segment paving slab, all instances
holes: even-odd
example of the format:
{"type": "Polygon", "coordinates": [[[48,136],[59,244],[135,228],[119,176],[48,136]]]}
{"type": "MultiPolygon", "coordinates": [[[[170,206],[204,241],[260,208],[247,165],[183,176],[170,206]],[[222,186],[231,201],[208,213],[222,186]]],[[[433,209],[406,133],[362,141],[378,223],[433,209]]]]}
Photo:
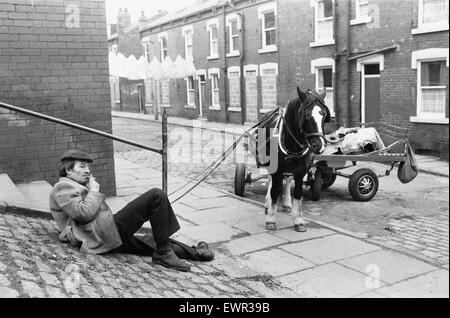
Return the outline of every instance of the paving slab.
{"type": "Polygon", "coordinates": [[[278,278],[282,285],[292,289],[302,297],[313,297],[330,298],[353,297],[372,290],[366,286],[366,282],[367,276],[336,263],[330,263],[301,271],[278,278]]]}
{"type": "Polygon", "coordinates": [[[366,253],[381,249],[381,248],[375,245],[366,243],[360,240],[339,234],[336,234],[328,236],[301,242],[287,244],[280,247],[282,249],[293,254],[300,256],[311,262],[318,264],[324,264],[330,262],[347,258],[366,253]]]}
{"type": "Polygon", "coordinates": [[[402,281],[393,285],[380,288],[377,292],[388,297],[403,298],[449,298],[449,270],[441,269],[414,278],[402,281]]]}
{"type": "Polygon", "coordinates": [[[181,227],[179,233],[185,237],[187,237],[196,242],[201,241],[205,241],[209,243],[214,243],[218,242],[231,241],[232,237],[244,234],[244,233],[236,229],[231,228],[225,224],[219,223],[213,223],[215,224],[210,224],[195,226],[181,227]]]}
{"type": "Polygon", "coordinates": [[[210,224],[219,222],[223,222],[228,220],[232,220],[240,218],[243,216],[251,216],[256,213],[248,210],[236,210],[232,207],[228,206],[221,208],[215,208],[206,210],[202,210],[190,212],[183,212],[183,217],[197,224],[210,224]]]}
{"type": "Polygon", "coordinates": [[[258,234],[233,240],[223,245],[227,249],[229,250],[231,254],[235,255],[247,253],[278,245],[285,243],[287,243],[287,240],[278,237],[268,233],[262,233],[258,234]]]}
{"type": "Polygon", "coordinates": [[[387,298],[387,296],[382,295],[374,291],[368,291],[370,292],[366,292],[355,297],[356,298],[387,298]]]}
{"type": "Polygon", "coordinates": [[[307,240],[326,236],[334,234],[337,232],[326,229],[320,228],[307,228],[307,232],[297,232],[295,231],[291,228],[288,229],[284,229],[278,230],[273,232],[274,235],[278,236],[287,240],[290,242],[295,242],[307,240]]]}
{"type": "Polygon", "coordinates": [[[393,283],[432,271],[437,269],[437,268],[417,259],[398,253],[387,250],[381,250],[375,252],[353,257],[338,262],[338,263],[356,270],[362,273],[369,273],[375,265],[379,270],[380,280],[387,283],[393,283]]]}
{"type": "Polygon", "coordinates": [[[277,248],[260,251],[248,254],[242,259],[242,263],[264,274],[268,274],[276,277],[277,276],[285,275],[316,266],[316,265],[297,256],[295,256],[277,248]]]}

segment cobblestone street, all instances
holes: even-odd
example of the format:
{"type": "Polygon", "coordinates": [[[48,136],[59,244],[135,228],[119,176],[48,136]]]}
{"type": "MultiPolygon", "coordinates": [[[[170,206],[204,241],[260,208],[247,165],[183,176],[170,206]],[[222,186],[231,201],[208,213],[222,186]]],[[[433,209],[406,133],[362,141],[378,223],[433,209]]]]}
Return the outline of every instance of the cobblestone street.
{"type": "Polygon", "coordinates": [[[98,256],[81,253],[76,249],[69,246],[62,246],[57,240],[56,224],[52,220],[21,215],[0,213],[0,297],[117,297],[121,298],[140,297],[152,298],[165,297],[209,297],[265,297],[289,295],[289,290],[282,291],[269,277],[255,276],[238,268],[230,271],[234,264],[223,254],[217,255],[217,261],[210,263],[193,263],[192,273],[184,273],[168,269],[151,263],[151,257],[143,257],[126,254],[114,254],[98,256]],[[224,271],[235,273],[232,277],[224,271]]]}

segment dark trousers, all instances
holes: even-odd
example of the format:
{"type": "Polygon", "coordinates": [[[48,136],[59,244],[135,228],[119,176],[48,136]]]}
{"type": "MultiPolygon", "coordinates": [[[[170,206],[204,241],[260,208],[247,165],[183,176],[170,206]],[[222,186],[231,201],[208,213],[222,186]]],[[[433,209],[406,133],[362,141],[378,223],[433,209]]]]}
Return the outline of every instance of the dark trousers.
{"type": "MultiPolygon", "coordinates": [[[[134,236],[134,235],[142,226],[146,221],[150,221],[154,241],[157,247],[163,245],[167,245],[169,241],[169,237],[179,230],[180,226],[165,192],[157,188],[153,188],[129,203],[120,211],[113,216],[123,244],[110,252],[116,253],[128,253],[142,255],[147,255],[151,256],[155,247],[134,236]]],[[[171,246],[177,255],[181,253],[172,243],[171,246]]]]}

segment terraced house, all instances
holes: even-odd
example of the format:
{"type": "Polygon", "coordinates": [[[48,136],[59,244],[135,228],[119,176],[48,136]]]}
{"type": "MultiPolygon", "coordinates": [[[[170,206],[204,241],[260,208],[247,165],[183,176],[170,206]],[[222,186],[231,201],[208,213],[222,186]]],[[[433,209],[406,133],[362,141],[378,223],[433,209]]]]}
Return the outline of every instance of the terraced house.
{"type": "Polygon", "coordinates": [[[257,122],[261,115],[295,97],[295,86],[327,91],[326,102],[332,113],[335,122],[328,129],[374,122],[402,127],[417,152],[429,153],[448,158],[448,0],[402,0],[398,1],[364,0],[238,0],[232,1],[210,0],[158,19],[140,30],[143,50],[149,61],[155,57],[161,62],[168,55],[173,61],[178,55],[192,59],[197,71],[194,77],[146,83],[146,104],[166,107],[169,115],[206,119],[212,121],[243,124],[257,122]]]}

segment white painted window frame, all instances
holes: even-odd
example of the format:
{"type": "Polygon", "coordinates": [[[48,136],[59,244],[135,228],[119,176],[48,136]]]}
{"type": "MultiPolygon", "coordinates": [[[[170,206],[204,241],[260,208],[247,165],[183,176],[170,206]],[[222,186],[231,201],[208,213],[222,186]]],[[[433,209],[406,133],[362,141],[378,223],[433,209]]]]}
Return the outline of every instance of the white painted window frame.
{"type": "Polygon", "coordinates": [[[421,82],[421,63],[424,62],[441,61],[445,61],[447,67],[449,67],[449,53],[448,48],[431,48],[427,49],[414,51],[412,53],[411,65],[412,69],[417,69],[417,81],[416,112],[416,116],[411,116],[410,119],[411,122],[422,123],[449,124],[449,118],[445,116],[445,112],[438,116],[435,114],[421,112],[421,105],[420,103],[422,99],[421,82]]]}
{"type": "Polygon", "coordinates": [[[148,46],[150,43],[150,39],[149,37],[146,37],[142,38],[141,42],[143,50],[143,54],[147,62],[150,62],[150,48],[148,46]]]}
{"type": "Polygon", "coordinates": [[[368,5],[368,0],[354,0],[355,2],[355,19],[353,19],[350,21],[350,25],[352,25],[363,24],[372,22],[372,18],[368,15],[361,15],[360,10],[362,5],[368,5]]]}
{"type": "MultiPolygon", "coordinates": [[[[315,88],[317,92],[320,89],[318,85],[319,81],[319,71],[320,69],[331,68],[332,70],[332,76],[335,76],[335,60],[331,58],[319,58],[311,61],[311,73],[315,75],[315,88]]],[[[331,117],[335,117],[335,106],[333,103],[333,108],[330,112],[331,117]]],[[[331,89],[332,90],[333,98],[334,98],[335,91],[333,86],[331,89]]],[[[330,89],[328,87],[327,92],[327,96],[330,89]]]]}
{"type": "Polygon", "coordinates": [[[237,24],[237,30],[240,31],[241,29],[241,20],[239,15],[235,13],[233,13],[226,16],[226,26],[228,29],[229,53],[228,51],[226,55],[228,57],[233,57],[238,56],[240,55],[240,51],[235,49],[233,46],[233,38],[236,37],[240,37],[239,32],[237,35],[233,35],[232,32],[232,21],[236,20],[237,24]]]}
{"type": "Polygon", "coordinates": [[[186,61],[188,59],[190,59],[192,62],[193,60],[193,36],[194,34],[192,25],[187,25],[189,26],[185,26],[181,29],[183,40],[184,38],[184,53],[186,61]],[[188,51],[187,38],[187,34],[190,33],[191,35],[192,56],[188,56],[187,51],[188,51]]]}
{"type": "Polygon", "coordinates": [[[166,47],[167,57],[168,55],[168,37],[167,32],[163,32],[159,34],[158,35],[158,41],[160,45],[160,60],[161,62],[164,61],[163,52],[163,43],[162,38],[165,38],[166,40],[166,47]]]}
{"type": "MultiPolygon", "coordinates": [[[[238,77],[240,81],[241,74],[240,67],[241,66],[229,66],[227,70],[228,79],[230,78],[230,74],[233,73],[237,72],[238,73],[238,77]]],[[[242,107],[228,107],[228,109],[229,111],[240,112],[242,111],[242,107]]],[[[239,88],[240,94],[242,94],[241,84],[239,80],[239,88]]]]}
{"type": "Polygon", "coordinates": [[[212,69],[208,69],[208,78],[210,79],[211,83],[211,106],[208,108],[211,110],[220,110],[220,86],[219,82],[220,78],[220,72],[219,68],[210,68],[212,69]],[[218,79],[218,85],[217,89],[214,89],[213,85],[214,83],[212,74],[213,75],[217,75],[218,79]],[[219,94],[219,96],[217,101],[214,100],[214,93],[216,90],[219,94]]]}
{"type": "Polygon", "coordinates": [[[212,32],[212,28],[215,27],[217,28],[217,39],[214,41],[218,41],[216,42],[219,43],[219,23],[218,18],[217,18],[207,21],[207,30],[209,33],[209,56],[207,56],[208,61],[209,60],[214,59],[218,59],[219,57],[219,45],[217,45],[218,49],[217,50],[217,54],[213,54],[212,50],[213,46],[212,32]]]}
{"type": "Polygon", "coordinates": [[[196,109],[195,98],[195,77],[193,76],[191,76],[193,80],[193,88],[191,89],[189,89],[189,77],[185,78],[186,86],[186,103],[185,108],[189,108],[196,109]],[[190,97],[189,93],[190,91],[194,92],[194,97],[192,101],[190,100],[189,95],[190,97]]]}
{"type": "Polygon", "coordinates": [[[434,32],[447,31],[449,30],[448,13],[448,9],[447,12],[447,19],[444,21],[440,21],[433,23],[427,23],[425,24],[421,21],[423,21],[423,0],[417,0],[418,6],[418,27],[414,29],[411,30],[411,34],[415,35],[418,34],[430,33],[434,32]]]}
{"type": "MultiPolygon", "coordinates": [[[[277,52],[278,49],[276,44],[268,45],[266,45],[266,36],[265,31],[266,33],[267,29],[265,29],[265,14],[272,12],[274,12],[275,18],[275,25],[274,30],[276,31],[278,26],[276,22],[277,22],[277,4],[278,3],[274,2],[273,3],[269,3],[260,7],[258,7],[258,18],[261,22],[260,21],[261,29],[261,41],[262,47],[258,51],[259,54],[269,53],[273,52],[277,52]]],[[[278,41],[278,37],[276,37],[276,42],[278,41]]]]}
{"type": "Polygon", "coordinates": [[[247,71],[254,71],[256,72],[256,76],[259,76],[259,66],[256,64],[248,64],[243,67],[244,77],[247,77],[247,71]]]}
{"type": "MultiPolygon", "coordinates": [[[[324,39],[318,40],[318,30],[319,22],[326,21],[327,20],[333,20],[334,16],[327,18],[323,19],[319,21],[318,15],[319,17],[319,9],[318,2],[324,1],[322,0],[311,0],[311,5],[314,9],[314,42],[310,43],[310,47],[317,47],[321,46],[334,45],[335,43],[334,34],[333,32],[333,37],[329,39],[324,39]]],[[[335,5],[335,2],[336,1],[332,0],[333,6],[335,5]]]]}

